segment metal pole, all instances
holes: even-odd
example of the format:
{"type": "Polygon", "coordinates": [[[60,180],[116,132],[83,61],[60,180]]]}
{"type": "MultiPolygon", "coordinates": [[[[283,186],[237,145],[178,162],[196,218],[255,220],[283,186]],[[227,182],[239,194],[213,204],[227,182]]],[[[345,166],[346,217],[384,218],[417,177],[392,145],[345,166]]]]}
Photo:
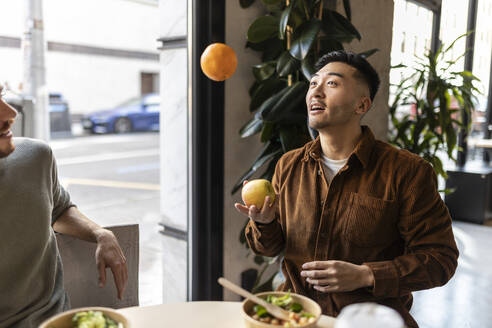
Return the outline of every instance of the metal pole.
{"type": "MultiPolygon", "coordinates": [[[[491,61],[489,79],[489,85],[487,102],[486,117],[486,122],[485,122],[483,130],[484,134],[484,139],[490,139],[492,134],[492,52],[491,54],[491,61]]],[[[487,150],[485,150],[483,154],[483,160],[486,164],[490,162],[490,156],[487,150]]]]}
{"type": "Polygon", "coordinates": [[[26,132],[26,136],[40,139],[48,141],[50,128],[49,124],[48,101],[48,92],[46,84],[46,77],[45,58],[46,44],[44,38],[44,27],[42,9],[42,0],[24,0],[25,7],[24,18],[24,32],[21,45],[23,60],[23,90],[24,96],[33,98],[33,106],[28,106],[25,108],[26,132]]]}
{"type": "Polygon", "coordinates": [[[433,10],[432,34],[431,43],[431,53],[436,54],[441,45],[441,41],[439,37],[440,35],[441,12],[441,6],[439,6],[437,10],[433,10]]]}
{"type": "MultiPolygon", "coordinates": [[[[474,42],[475,44],[475,32],[477,17],[477,0],[469,0],[467,31],[473,31],[466,38],[466,52],[465,58],[464,69],[471,72],[473,68],[474,42]]],[[[457,165],[461,167],[465,165],[466,161],[467,153],[467,132],[465,128],[461,128],[459,134],[458,145],[463,150],[458,152],[457,165]]],[[[469,123],[470,117],[466,111],[462,109],[462,122],[466,127],[469,123]]]]}

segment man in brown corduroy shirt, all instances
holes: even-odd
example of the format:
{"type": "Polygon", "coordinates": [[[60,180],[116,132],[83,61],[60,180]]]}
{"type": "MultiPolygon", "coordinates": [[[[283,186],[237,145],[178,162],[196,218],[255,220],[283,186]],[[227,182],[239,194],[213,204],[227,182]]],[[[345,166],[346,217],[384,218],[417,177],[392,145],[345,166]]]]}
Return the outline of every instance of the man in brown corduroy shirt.
{"type": "Polygon", "coordinates": [[[287,281],[279,288],[308,296],[319,303],[326,315],[337,316],[345,305],[362,302],[375,302],[392,307],[402,315],[408,327],[419,327],[409,312],[412,304],[411,292],[444,285],[454,274],[457,264],[458,252],[453,235],[450,215],[438,192],[436,174],[428,162],[416,155],[375,139],[370,129],[360,125],[360,119],[369,109],[379,86],[379,75],[362,56],[338,50],[323,56],[317,64],[317,73],[312,77],[306,99],[310,127],[318,131],[319,137],[302,147],[284,154],[277,164],[272,183],[278,197],[271,206],[268,196],[261,210],[236,203],[236,209],[250,218],[246,231],[247,241],[255,253],[267,256],[275,256],[283,251],[282,271],[287,281]]]}

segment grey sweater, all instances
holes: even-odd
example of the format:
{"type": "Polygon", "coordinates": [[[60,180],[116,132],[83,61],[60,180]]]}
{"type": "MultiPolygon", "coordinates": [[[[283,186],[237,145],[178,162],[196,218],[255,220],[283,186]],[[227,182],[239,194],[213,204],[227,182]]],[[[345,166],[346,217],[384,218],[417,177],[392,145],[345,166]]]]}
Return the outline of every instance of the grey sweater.
{"type": "Polygon", "coordinates": [[[61,261],[52,225],[57,218],[67,209],[72,206],[69,195],[58,182],[56,163],[50,148],[45,142],[23,138],[15,138],[16,150],[5,158],[0,158],[0,328],[7,327],[25,328],[36,327],[45,319],[68,308],[69,302],[63,287],[63,277],[61,261]]]}

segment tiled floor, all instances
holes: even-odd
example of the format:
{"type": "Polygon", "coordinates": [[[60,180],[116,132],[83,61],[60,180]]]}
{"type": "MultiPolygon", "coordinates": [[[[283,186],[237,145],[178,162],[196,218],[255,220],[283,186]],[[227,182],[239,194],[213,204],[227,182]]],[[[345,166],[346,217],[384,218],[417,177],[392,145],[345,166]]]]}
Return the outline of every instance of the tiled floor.
{"type": "Polygon", "coordinates": [[[460,253],[457,271],[448,284],[442,287],[414,293],[414,303],[412,312],[421,328],[479,328],[492,327],[492,251],[492,227],[460,222],[453,222],[453,228],[460,253]]]}

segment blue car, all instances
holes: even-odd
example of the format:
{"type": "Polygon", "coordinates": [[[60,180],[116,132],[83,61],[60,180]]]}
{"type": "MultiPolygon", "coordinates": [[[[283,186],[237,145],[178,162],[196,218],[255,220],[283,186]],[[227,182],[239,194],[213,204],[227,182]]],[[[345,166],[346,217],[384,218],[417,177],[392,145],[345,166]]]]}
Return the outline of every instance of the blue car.
{"type": "Polygon", "coordinates": [[[159,131],[160,97],[158,94],[146,94],[144,96],[133,98],[114,108],[94,112],[83,117],[82,122],[84,129],[88,130],[93,133],[126,133],[134,131],[159,131]]]}

